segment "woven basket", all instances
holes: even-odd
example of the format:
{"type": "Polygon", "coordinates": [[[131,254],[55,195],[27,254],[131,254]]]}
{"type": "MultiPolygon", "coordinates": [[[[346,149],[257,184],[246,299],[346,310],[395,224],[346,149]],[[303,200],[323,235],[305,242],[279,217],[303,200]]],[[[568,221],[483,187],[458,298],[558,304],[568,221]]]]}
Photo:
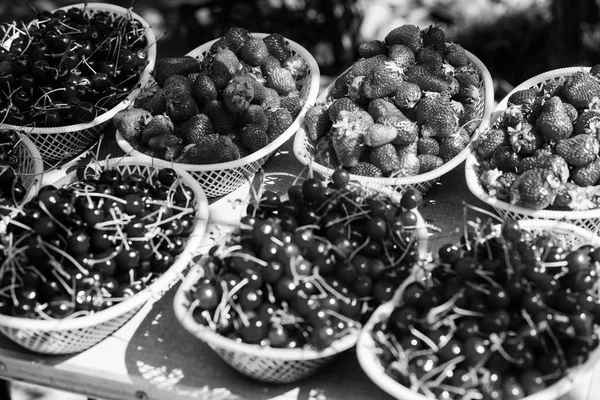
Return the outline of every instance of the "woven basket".
{"type": "MultiPolygon", "coordinates": [[[[359,334],[358,330],[337,340],[329,348],[319,351],[304,348],[298,349],[287,349],[266,347],[258,345],[239,343],[216,333],[208,327],[198,323],[190,312],[190,292],[194,285],[204,274],[201,266],[195,264],[184,279],[175,296],[173,305],[176,317],[183,327],[191,334],[204,342],[228,364],[240,373],[259,381],[271,383],[288,383],[298,381],[312,375],[331,361],[339,354],[354,346],[359,334]]],[[[421,259],[425,260],[428,256],[427,249],[428,236],[425,222],[417,211],[418,225],[415,231],[415,236],[418,243],[418,252],[421,259]]]]}
{"type": "MultiPolygon", "coordinates": [[[[536,210],[514,205],[491,196],[486,192],[481,184],[478,173],[479,162],[474,152],[470,152],[465,162],[465,176],[468,187],[475,196],[492,207],[504,219],[546,219],[567,221],[585,228],[593,232],[600,233],[600,209],[580,211],[536,210]]],[[[533,87],[540,89],[545,83],[553,80],[560,83],[564,82],[565,78],[578,71],[589,71],[588,67],[572,67],[553,70],[534,77],[522,83],[516,87],[501,101],[493,112],[490,124],[492,125],[507,107],[508,99],[514,92],[533,87]]]]}
{"type": "MultiPolygon", "coordinates": [[[[201,242],[206,229],[209,215],[208,202],[202,190],[194,179],[184,171],[177,170],[182,182],[190,187],[195,195],[197,211],[194,218],[195,226],[187,241],[185,248],[177,257],[173,265],[150,285],[140,292],[125,300],[111,307],[87,316],[72,318],[45,320],[38,320],[14,317],[0,314],[0,332],[16,343],[34,352],[46,354],[68,354],[80,352],[89,348],[107,337],[123,325],[138,312],[140,308],[148,302],[157,300],[178,281],[183,271],[190,263],[201,242]]],[[[148,177],[156,174],[161,168],[152,164],[149,160],[131,157],[125,157],[106,160],[98,165],[115,167],[122,173],[138,173],[148,177]]],[[[75,180],[75,171],[53,184],[59,188],[75,180]]]]}
{"type": "MultiPolygon", "coordinates": [[[[363,328],[360,334],[356,347],[357,358],[362,369],[369,378],[384,391],[395,398],[405,400],[429,400],[430,398],[414,391],[396,381],[385,372],[385,368],[377,355],[378,346],[372,337],[373,327],[380,322],[386,322],[401,298],[402,292],[400,289],[395,295],[394,299],[378,307],[363,328]]],[[[562,239],[565,244],[571,248],[575,248],[580,245],[589,244],[600,247],[600,237],[588,230],[570,223],[558,221],[530,219],[519,221],[519,226],[524,230],[536,234],[550,234],[562,239]]],[[[586,363],[572,369],[561,379],[545,389],[524,398],[528,400],[554,400],[564,395],[581,383],[577,380],[588,371],[594,369],[600,358],[600,347],[597,347],[590,355],[586,363]]]]}
{"type": "MultiPolygon", "coordinates": [[[[470,151],[468,145],[463,151],[441,166],[429,172],[412,176],[388,178],[382,178],[368,177],[351,174],[351,179],[359,182],[363,185],[371,187],[378,186],[390,186],[400,191],[412,186],[423,194],[427,193],[440,177],[453,169],[464,161],[470,151]]],[[[476,106],[482,119],[471,139],[471,143],[477,137],[479,133],[487,124],[493,108],[494,100],[494,89],[492,77],[484,64],[472,53],[467,52],[468,59],[480,72],[482,78],[479,89],[482,94],[476,106]]],[[[330,177],[335,170],[314,161],[314,149],[303,124],[296,134],[293,146],[294,154],[299,161],[324,177],[330,177]]],[[[316,103],[326,103],[335,84],[335,80],[317,98],[316,103]]],[[[350,68],[343,73],[349,72],[350,68]]]]}
{"type": "Polygon", "coordinates": [[[23,135],[19,135],[20,140],[15,148],[15,153],[18,159],[18,166],[15,172],[21,179],[23,185],[27,191],[25,196],[21,203],[26,203],[35,196],[41,184],[44,171],[44,168],[41,156],[37,148],[30,139],[23,135]]]}
{"type": "Polygon", "coordinates": [[[92,15],[98,11],[105,11],[113,18],[120,16],[130,15],[134,19],[140,22],[145,29],[145,37],[148,44],[147,51],[148,63],[140,74],[138,85],[127,97],[105,113],[97,116],[93,121],[89,122],[57,127],[31,127],[0,124],[0,129],[14,129],[28,136],[38,148],[44,162],[48,164],[52,164],[70,159],[80,154],[97,142],[103,129],[116,113],[127,108],[135,99],[139,93],[139,88],[145,86],[153,69],[156,56],[156,39],[152,29],[146,21],[139,15],[125,8],[112,4],[91,2],[93,3],[79,3],[62,7],[57,9],[67,10],[73,7],[84,8],[86,15],[92,15]]]}
{"type": "MultiPolygon", "coordinates": [[[[276,150],[295,134],[300,126],[307,109],[314,103],[319,91],[320,77],[319,68],[313,56],[303,47],[294,41],[286,39],[292,54],[299,55],[308,64],[308,72],[301,82],[300,96],[306,102],[294,120],[291,126],[276,139],[263,148],[235,161],[215,164],[195,164],[173,163],[163,160],[155,159],[168,165],[175,165],[186,170],[196,178],[209,198],[223,196],[233,191],[251,179],[271,155],[276,150]]],[[[129,142],[117,130],[116,135],[117,143],[126,154],[148,157],[133,148],[129,142]]],[[[204,57],[217,39],[201,45],[186,55],[200,58],[204,57]]],[[[260,33],[252,33],[252,37],[263,38],[268,34],[260,33]]]]}

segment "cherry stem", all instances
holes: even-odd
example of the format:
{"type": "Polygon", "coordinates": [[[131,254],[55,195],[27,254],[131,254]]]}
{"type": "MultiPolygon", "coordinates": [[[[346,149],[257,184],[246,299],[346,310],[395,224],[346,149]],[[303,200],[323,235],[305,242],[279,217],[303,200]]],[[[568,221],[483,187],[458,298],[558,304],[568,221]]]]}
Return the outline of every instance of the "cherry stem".
{"type": "Polygon", "coordinates": [[[429,348],[435,352],[439,352],[439,348],[435,342],[427,336],[418,330],[413,326],[410,326],[409,329],[410,333],[417,338],[424,342],[429,348]]]}
{"type": "Polygon", "coordinates": [[[75,267],[81,272],[86,275],[88,274],[88,271],[80,265],[78,261],[66,252],[58,247],[46,242],[42,246],[47,246],[72,262],[75,267]]]}

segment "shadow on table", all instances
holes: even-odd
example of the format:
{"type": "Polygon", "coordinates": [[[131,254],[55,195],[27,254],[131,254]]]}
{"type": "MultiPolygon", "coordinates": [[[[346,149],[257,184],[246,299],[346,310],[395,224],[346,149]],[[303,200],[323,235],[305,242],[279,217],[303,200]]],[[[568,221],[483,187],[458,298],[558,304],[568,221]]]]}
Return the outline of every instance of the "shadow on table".
{"type": "Polygon", "coordinates": [[[175,290],[171,290],[157,303],[142,322],[130,341],[125,356],[127,370],[130,376],[143,379],[157,389],[179,395],[183,397],[226,400],[241,399],[256,400],[260,399],[329,400],[350,398],[357,399],[388,399],[389,397],[372,383],[361,370],[353,351],[346,352],[313,376],[299,383],[278,385],[261,383],[250,379],[234,370],[223,361],[205,344],[190,334],[180,325],[171,309],[175,290]]]}

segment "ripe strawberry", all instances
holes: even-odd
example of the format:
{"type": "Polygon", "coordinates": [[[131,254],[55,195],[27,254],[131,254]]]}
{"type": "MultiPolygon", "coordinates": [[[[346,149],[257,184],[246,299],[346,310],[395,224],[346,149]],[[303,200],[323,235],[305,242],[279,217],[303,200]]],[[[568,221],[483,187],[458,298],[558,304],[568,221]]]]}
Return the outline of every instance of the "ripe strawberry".
{"type": "Polygon", "coordinates": [[[274,56],[270,54],[269,54],[266,59],[265,63],[261,66],[261,70],[262,74],[267,75],[269,74],[271,69],[278,68],[282,67],[281,62],[274,56]]]}
{"type": "Polygon", "coordinates": [[[229,110],[221,100],[213,100],[206,104],[202,110],[202,112],[208,116],[216,133],[223,135],[233,132],[237,120],[236,115],[229,110]]]}
{"type": "Polygon", "coordinates": [[[364,76],[355,76],[347,85],[347,96],[358,104],[363,106],[369,103],[370,99],[365,96],[364,91],[364,82],[368,79],[364,76]]]}
{"type": "Polygon", "coordinates": [[[467,104],[473,104],[478,102],[481,98],[481,93],[478,87],[473,85],[465,86],[461,86],[459,82],[459,89],[457,94],[453,98],[458,101],[467,104]]]}
{"type": "Polygon", "coordinates": [[[334,123],[336,122],[341,111],[356,111],[361,110],[360,106],[354,102],[354,101],[347,97],[341,97],[343,98],[336,99],[329,105],[328,109],[328,113],[331,121],[334,123]]]}
{"type": "Polygon", "coordinates": [[[597,78],[600,78],[600,64],[596,64],[592,66],[589,71],[589,74],[597,78]]]}
{"type": "Polygon", "coordinates": [[[368,76],[375,67],[380,65],[390,60],[385,54],[379,54],[368,58],[362,58],[354,62],[351,69],[352,77],[361,76],[368,76]]]}
{"type": "Polygon", "coordinates": [[[304,117],[304,123],[306,127],[307,136],[311,141],[315,142],[325,135],[330,130],[332,123],[329,117],[327,105],[317,104],[308,108],[308,109],[304,117]]]}
{"type": "Polygon", "coordinates": [[[419,174],[420,168],[420,160],[417,154],[412,152],[399,155],[398,156],[400,166],[395,176],[413,176],[419,174]]]}
{"type": "Polygon", "coordinates": [[[390,125],[385,125],[378,123],[373,123],[367,131],[365,135],[365,144],[371,147],[378,147],[390,143],[395,140],[398,135],[398,130],[394,127],[390,125]]]}
{"type": "Polygon", "coordinates": [[[440,143],[440,148],[438,156],[446,163],[463,151],[469,143],[469,138],[468,134],[465,138],[464,130],[461,130],[455,133],[443,138],[440,143]]]}
{"type": "Polygon", "coordinates": [[[578,117],[574,124],[574,135],[585,134],[592,134],[598,136],[600,135],[600,112],[593,110],[584,110],[578,117]]]}
{"type": "Polygon", "coordinates": [[[481,133],[475,145],[475,149],[478,155],[485,160],[489,160],[498,147],[508,144],[508,133],[503,129],[491,127],[481,133]]]}
{"type": "Polygon", "coordinates": [[[206,114],[200,113],[193,116],[184,122],[179,126],[178,135],[182,138],[185,145],[197,143],[199,142],[201,137],[215,133],[213,126],[209,118],[206,114]]]}
{"type": "Polygon", "coordinates": [[[421,174],[429,172],[433,170],[442,166],[445,162],[439,157],[434,155],[426,154],[421,154],[417,156],[419,160],[419,169],[418,173],[421,174]]]}
{"type": "Polygon", "coordinates": [[[388,56],[389,60],[395,63],[398,67],[402,68],[406,68],[414,64],[415,64],[415,55],[413,51],[408,47],[404,45],[400,44],[389,45],[388,56]]]}
{"type": "Polygon", "coordinates": [[[209,70],[209,74],[215,85],[218,90],[223,89],[229,81],[241,67],[241,65],[238,58],[234,52],[228,48],[219,51],[215,54],[210,62],[209,70]]]}
{"type": "Polygon", "coordinates": [[[394,62],[388,61],[376,66],[371,72],[363,84],[363,92],[367,98],[372,99],[383,97],[395,93],[401,83],[404,79],[404,73],[402,69],[397,66],[394,62]]]}
{"type": "Polygon", "coordinates": [[[596,157],[595,159],[588,164],[580,167],[576,167],[571,170],[570,177],[572,181],[578,185],[583,187],[588,186],[593,186],[597,184],[600,179],[600,157],[596,157]]]}
{"type": "Polygon", "coordinates": [[[474,68],[471,64],[455,69],[454,76],[458,81],[461,86],[472,86],[479,87],[481,79],[481,74],[479,70],[475,67],[474,68]]]}
{"type": "Polygon", "coordinates": [[[300,79],[306,75],[309,69],[308,65],[304,59],[299,54],[294,54],[285,59],[281,64],[282,67],[289,70],[295,80],[300,79]]]}
{"type": "Polygon", "coordinates": [[[420,50],[423,45],[423,40],[421,34],[421,30],[417,26],[409,24],[405,24],[391,30],[386,36],[385,39],[385,43],[389,46],[395,44],[402,44],[410,48],[415,53],[420,50]]]}
{"type": "Polygon", "coordinates": [[[314,153],[315,161],[320,164],[333,169],[340,165],[333,147],[331,135],[325,135],[320,138],[316,143],[314,149],[314,153]]]}
{"type": "MultiPolygon", "coordinates": [[[[513,172],[518,170],[521,158],[510,144],[505,144],[507,145],[502,145],[497,148],[492,155],[489,163],[491,168],[496,168],[501,171],[506,172],[513,172]]],[[[441,147],[443,146],[443,141],[441,147]]]]}
{"type": "Polygon", "coordinates": [[[192,87],[193,83],[185,76],[179,75],[173,75],[166,79],[163,89],[165,94],[166,102],[166,113],[176,125],[188,119],[192,116],[198,113],[198,107],[192,95],[192,87]]]}
{"type": "MultiPolygon", "coordinates": [[[[353,74],[346,73],[335,79],[333,86],[329,94],[330,97],[334,99],[338,99],[348,95],[348,90],[349,86],[348,77],[353,74]]],[[[350,78],[350,83],[352,80],[350,78]]]]}
{"type": "Polygon", "coordinates": [[[440,149],[440,144],[436,139],[432,138],[419,137],[417,141],[417,155],[431,155],[438,156],[440,149]]]}
{"type": "Polygon", "coordinates": [[[445,34],[441,27],[436,25],[437,26],[431,26],[423,32],[423,47],[432,46],[435,50],[443,53],[445,49],[445,34]]]}
{"type": "Polygon", "coordinates": [[[254,125],[259,126],[262,130],[266,131],[268,127],[268,120],[266,115],[262,107],[256,104],[252,104],[240,115],[240,123],[242,126],[247,125],[254,125]]]}
{"type": "Polygon", "coordinates": [[[207,73],[199,73],[193,82],[192,90],[192,94],[197,103],[201,106],[205,105],[208,101],[216,100],[218,96],[218,92],[214,82],[207,73]]]}
{"type": "Polygon", "coordinates": [[[248,108],[254,96],[255,79],[247,74],[243,74],[234,76],[223,90],[222,93],[223,102],[230,111],[237,115],[241,114],[244,110],[248,108]]]}
{"type": "Polygon", "coordinates": [[[300,97],[300,93],[296,90],[295,90],[284,96],[280,96],[280,106],[287,109],[293,117],[297,116],[301,110],[304,105],[304,98],[300,97]]]}
{"type": "Polygon", "coordinates": [[[198,143],[185,146],[181,154],[176,160],[176,162],[194,164],[212,164],[232,161],[240,158],[240,154],[239,149],[228,136],[216,134],[206,135],[201,137],[198,143]]]}
{"type": "Polygon", "coordinates": [[[377,167],[381,170],[384,175],[387,175],[396,171],[400,169],[400,161],[396,152],[396,148],[390,143],[381,146],[372,148],[369,153],[369,162],[377,167]]]}
{"type": "Polygon", "coordinates": [[[433,73],[440,73],[441,71],[444,60],[443,58],[443,54],[431,47],[424,47],[415,55],[415,59],[418,64],[424,67],[433,73]]]}
{"type": "Polygon", "coordinates": [[[281,107],[281,100],[279,95],[275,89],[266,87],[258,84],[255,88],[255,94],[253,102],[260,105],[264,109],[270,109],[277,108],[281,107]]]}
{"type": "Polygon", "coordinates": [[[439,95],[425,96],[417,105],[417,122],[422,125],[421,130],[421,135],[425,137],[436,137],[443,138],[457,132],[459,120],[454,110],[450,101],[447,96],[439,95]]]}
{"type": "Polygon", "coordinates": [[[360,57],[367,58],[374,56],[378,54],[385,54],[387,50],[385,42],[378,40],[374,40],[360,44],[357,48],[358,53],[360,57]]]}
{"type": "Polygon", "coordinates": [[[546,169],[533,168],[524,172],[517,177],[511,187],[509,196],[511,205],[512,204],[536,210],[541,210],[546,208],[553,203],[558,189],[561,185],[558,179],[546,169]]]}
{"type": "Polygon", "coordinates": [[[244,125],[241,129],[239,136],[241,144],[247,147],[251,151],[249,152],[254,152],[264,147],[269,143],[269,139],[266,131],[261,126],[253,124],[244,125]]]}
{"type": "Polygon", "coordinates": [[[190,56],[182,56],[180,57],[169,57],[157,59],[152,73],[154,78],[161,87],[169,76],[176,75],[186,75],[193,72],[200,72],[201,64],[199,60],[190,56]]]}
{"type": "Polygon", "coordinates": [[[498,124],[504,127],[513,127],[526,119],[520,106],[516,105],[510,105],[504,110],[500,116],[498,124]]]}
{"type": "Polygon", "coordinates": [[[153,83],[144,88],[134,102],[134,108],[140,108],[144,109],[148,111],[153,115],[164,113],[166,110],[166,99],[164,91],[155,81],[153,83]]]}
{"type": "Polygon", "coordinates": [[[234,53],[238,54],[241,50],[246,42],[251,38],[250,33],[245,28],[237,27],[233,27],[228,29],[225,33],[223,37],[229,49],[231,49],[234,53]]]}
{"type": "Polygon", "coordinates": [[[539,95],[540,95],[546,98],[549,98],[559,93],[555,92],[561,87],[561,83],[560,83],[556,80],[551,79],[544,82],[540,91],[539,95]]]}
{"type": "Polygon", "coordinates": [[[445,47],[444,57],[447,63],[457,68],[462,67],[467,65],[469,61],[465,49],[460,45],[455,43],[451,43],[445,47]]]}
{"type": "Polygon", "coordinates": [[[282,67],[278,68],[272,68],[267,75],[267,86],[274,89],[281,95],[287,94],[296,89],[296,85],[295,80],[290,71],[282,67]]]}
{"type": "Polygon", "coordinates": [[[596,136],[588,134],[582,134],[558,141],[555,148],[557,154],[565,159],[566,162],[572,166],[577,167],[582,167],[592,162],[597,157],[600,150],[600,143],[596,137],[596,136]]]}
{"type": "Polygon", "coordinates": [[[118,130],[124,138],[131,141],[131,143],[135,143],[140,140],[141,133],[144,128],[153,117],[149,111],[139,108],[130,108],[117,112],[113,119],[113,124],[116,130],[118,130]]]}
{"type": "Polygon", "coordinates": [[[265,110],[268,122],[267,134],[269,141],[273,141],[287,130],[292,124],[294,119],[288,110],[284,108],[274,108],[265,110]]]}
{"type": "Polygon", "coordinates": [[[164,151],[170,147],[177,147],[182,145],[182,139],[178,136],[171,133],[164,133],[157,136],[150,137],[148,140],[148,147],[153,150],[159,152],[164,151]]]}
{"type": "Polygon", "coordinates": [[[415,142],[408,145],[397,145],[396,148],[397,155],[401,158],[405,157],[406,155],[411,154],[416,156],[418,153],[416,140],[415,142]]]}
{"type": "Polygon", "coordinates": [[[579,112],[577,110],[572,104],[567,102],[563,102],[566,111],[570,119],[572,124],[575,124],[579,116],[579,112]]]}
{"type": "Polygon", "coordinates": [[[542,111],[536,122],[536,127],[547,140],[558,140],[568,138],[573,133],[573,126],[564,106],[562,101],[559,97],[555,96],[546,101],[542,107],[542,111]]]}
{"type": "Polygon", "coordinates": [[[209,55],[213,55],[217,53],[223,49],[228,49],[229,45],[227,41],[224,37],[220,37],[212,44],[209,50],[209,55]]]}
{"type": "Polygon", "coordinates": [[[570,103],[578,109],[583,109],[587,107],[595,97],[600,97],[600,82],[587,72],[582,71],[578,71],[566,78],[561,88],[561,93],[569,103],[570,103]]]}
{"type": "Polygon", "coordinates": [[[141,132],[141,135],[139,141],[142,145],[147,146],[151,138],[166,134],[174,134],[174,124],[168,116],[164,114],[158,114],[160,115],[153,116],[151,120],[145,125],[141,132]]]}
{"type": "Polygon", "coordinates": [[[407,109],[413,109],[420,100],[422,96],[422,92],[418,84],[405,81],[400,83],[398,88],[394,96],[394,102],[396,106],[402,110],[407,109]]]}
{"type": "Polygon", "coordinates": [[[353,167],[349,169],[350,174],[369,177],[382,177],[383,175],[382,171],[374,165],[368,162],[364,161],[360,161],[353,167]]]}
{"type": "Polygon", "coordinates": [[[509,143],[511,144],[517,153],[523,156],[531,155],[542,146],[543,139],[534,126],[527,121],[523,121],[515,126],[507,128],[508,138],[509,143]]]}
{"type": "Polygon", "coordinates": [[[570,169],[566,161],[559,155],[546,152],[545,150],[541,151],[537,150],[533,156],[525,157],[519,161],[517,171],[521,173],[527,170],[534,169],[544,169],[549,171],[560,180],[560,182],[565,183],[569,179],[570,169]]]}
{"type": "Polygon", "coordinates": [[[266,63],[269,53],[267,47],[261,38],[251,37],[245,42],[240,51],[240,56],[241,60],[252,66],[260,66],[266,63]]]}
{"type": "Polygon", "coordinates": [[[593,201],[598,197],[598,189],[595,187],[581,187],[572,182],[567,182],[560,187],[557,191],[557,195],[553,204],[553,205],[557,207],[580,211],[593,209],[597,208],[597,202],[593,201]]]}
{"type": "Polygon", "coordinates": [[[536,89],[532,87],[527,89],[520,90],[510,95],[508,99],[508,105],[515,105],[520,106],[524,114],[528,116],[532,113],[537,96],[538,98],[538,93],[536,89]]]}
{"type": "Polygon", "coordinates": [[[278,33],[272,33],[264,38],[263,40],[266,45],[268,49],[269,53],[282,62],[290,56],[290,51],[288,46],[285,40],[284,36],[278,33]]]}
{"type": "Polygon", "coordinates": [[[406,77],[405,81],[416,84],[424,92],[438,92],[449,91],[450,87],[449,82],[444,79],[440,74],[433,74],[427,67],[417,64],[406,70],[406,77]]]}
{"type": "Polygon", "coordinates": [[[380,118],[384,116],[391,115],[399,115],[403,116],[402,112],[391,102],[389,100],[382,98],[378,98],[369,101],[367,108],[367,112],[372,116],[374,120],[378,120],[380,118]]]}
{"type": "Polygon", "coordinates": [[[419,125],[401,114],[388,114],[390,115],[385,115],[377,119],[376,122],[385,125],[393,126],[397,131],[397,137],[391,142],[395,145],[401,145],[403,146],[415,143],[417,140],[419,132],[419,125]]]}
{"type": "Polygon", "coordinates": [[[463,105],[463,111],[459,118],[459,124],[469,135],[473,134],[482,121],[483,108],[478,108],[475,104],[467,103],[463,105]]]}
{"type": "Polygon", "coordinates": [[[351,167],[357,164],[365,148],[364,138],[366,133],[370,126],[374,124],[372,117],[365,111],[360,110],[356,111],[345,111],[340,111],[335,123],[333,124],[331,133],[332,139],[332,144],[338,160],[343,167],[351,167]]]}
{"type": "Polygon", "coordinates": [[[180,155],[181,154],[184,147],[183,144],[173,144],[175,145],[168,146],[165,148],[163,157],[162,158],[168,161],[174,162],[180,155]]]}
{"type": "Polygon", "coordinates": [[[495,197],[500,200],[507,201],[509,200],[510,192],[510,188],[518,176],[515,172],[502,172],[496,169],[487,170],[486,168],[481,174],[479,178],[484,190],[491,196],[495,197]]]}

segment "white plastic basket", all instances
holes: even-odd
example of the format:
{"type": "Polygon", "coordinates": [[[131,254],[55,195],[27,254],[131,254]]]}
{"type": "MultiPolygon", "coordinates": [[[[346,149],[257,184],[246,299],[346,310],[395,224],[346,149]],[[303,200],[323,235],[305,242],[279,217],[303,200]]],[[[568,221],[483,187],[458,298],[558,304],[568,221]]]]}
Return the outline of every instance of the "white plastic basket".
{"type": "MultiPolygon", "coordinates": [[[[427,193],[440,177],[453,169],[463,162],[470,152],[469,145],[453,158],[441,166],[429,172],[412,176],[390,178],[380,177],[382,178],[368,177],[351,174],[351,179],[357,181],[366,186],[391,186],[400,191],[409,187],[413,187],[423,194],[427,193]]],[[[476,105],[478,112],[482,119],[471,139],[471,143],[476,139],[480,132],[488,123],[494,104],[494,87],[492,78],[486,66],[474,55],[467,51],[467,56],[470,62],[480,71],[481,79],[479,88],[481,95],[476,105]]],[[[303,164],[309,166],[316,172],[325,177],[330,177],[335,170],[314,161],[314,147],[307,135],[304,123],[296,134],[293,146],[295,157],[303,164]]],[[[335,80],[320,94],[316,101],[317,104],[326,102],[335,84],[335,80]]],[[[351,67],[342,74],[350,70],[351,67]]]]}
{"type": "Polygon", "coordinates": [[[52,164],[70,159],[80,154],[97,142],[103,129],[116,113],[127,108],[139,94],[140,88],[146,85],[153,69],[156,58],[156,38],[152,29],[142,17],[128,9],[112,4],[96,2],[89,3],[78,3],[58,8],[57,10],[67,10],[73,7],[82,8],[88,16],[100,11],[106,12],[113,18],[130,15],[133,19],[139,21],[145,30],[145,39],[148,44],[146,49],[148,62],[140,74],[137,87],[128,96],[112,108],[90,122],[54,127],[36,127],[18,126],[6,124],[0,124],[0,129],[14,129],[29,137],[37,147],[45,163],[52,164]]]}
{"type": "MultiPolygon", "coordinates": [[[[34,352],[48,354],[67,354],[79,352],[87,349],[106,338],[134,316],[145,303],[158,299],[179,280],[184,269],[188,267],[203,238],[209,218],[208,200],[196,180],[183,170],[176,170],[183,183],[190,187],[194,193],[197,209],[194,219],[194,228],[188,238],[184,249],[176,258],[172,266],[145,289],[129,298],[110,307],[87,316],[73,318],[42,320],[15,317],[0,314],[0,332],[16,343],[34,352]]],[[[102,166],[115,167],[121,172],[138,173],[144,176],[154,176],[162,167],[155,166],[150,160],[131,157],[109,159],[98,164],[102,166]]],[[[57,188],[76,180],[75,170],[54,184],[57,188]]]]}
{"type": "MultiPolygon", "coordinates": [[[[562,220],[581,226],[596,233],[600,233],[600,208],[591,210],[578,211],[554,210],[536,210],[508,203],[488,194],[481,184],[478,173],[479,162],[473,151],[467,157],[465,163],[465,178],[469,189],[477,198],[491,206],[504,219],[539,219],[562,220]]],[[[555,81],[562,83],[569,76],[578,71],[589,71],[589,67],[571,67],[549,71],[529,79],[515,87],[498,105],[492,115],[490,125],[493,125],[495,121],[507,107],[508,98],[517,91],[533,87],[541,89],[546,82],[555,81]]]]}
{"type": "MultiPolygon", "coordinates": [[[[273,141],[266,146],[246,156],[234,161],[214,164],[195,164],[173,163],[164,160],[154,159],[166,165],[174,165],[184,169],[196,178],[209,198],[223,196],[233,191],[251,179],[273,153],[295,134],[302,122],[307,109],[314,103],[319,91],[320,77],[319,67],[314,58],[305,48],[293,41],[286,38],[287,43],[293,55],[299,55],[305,61],[308,66],[307,74],[302,78],[300,86],[300,96],[304,101],[304,105],[289,128],[273,141]]],[[[134,149],[128,141],[117,130],[116,135],[117,143],[126,154],[140,156],[149,157],[134,149]]],[[[188,53],[188,56],[203,58],[217,39],[205,43],[188,53]]],[[[264,33],[252,33],[252,37],[263,38],[269,35],[264,33]]]]}
{"type": "Polygon", "coordinates": [[[27,191],[25,196],[21,203],[26,203],[37,193],[42,181],[44,170],[42,159],[38,150],[34,143],[30,139],[23,135],[19,135],[20,139],[15,149],[15,153],[18,159],[18,166],[16,169],[16,175],[20,177],[23,185],[27,191]]]}
{"type": "MultiPolygon", "coordinates": [[[[432,400],[424,395],[416,392],[398,382],[388,375],[377,354],[378,346],[372,336],[374,326],[381,322],[386,322],[397,305],[402,294],[400,289],[395,295],[393,299],[377,308],[361,331],[356,347],[357,358],[362,369],[369,378],[380,388],[394,398],[405,400],[432,400]]],[[[600,246],[600,238],[595,233],[574,224],[560,221],[529,219],[518,222],[521,229],[536,234],[551,234],[557,236],[569,248],[575,248],[584,244],[590,244],[594,246],[600,246]]],[[[595,368],[597,363],[600,359],[600,347],[597,347],[590,355],[588,360],[583,364],[569,370],[567,374],[558,381],[542,390],[524,398],[526,400],[552,400],[557,399],[575,388],[584,373],[595,368]]]]}

